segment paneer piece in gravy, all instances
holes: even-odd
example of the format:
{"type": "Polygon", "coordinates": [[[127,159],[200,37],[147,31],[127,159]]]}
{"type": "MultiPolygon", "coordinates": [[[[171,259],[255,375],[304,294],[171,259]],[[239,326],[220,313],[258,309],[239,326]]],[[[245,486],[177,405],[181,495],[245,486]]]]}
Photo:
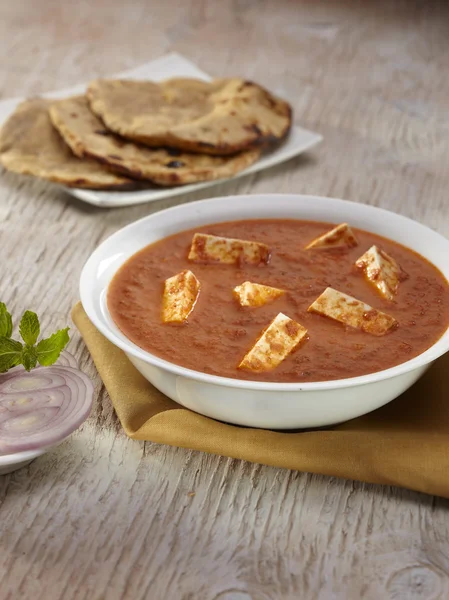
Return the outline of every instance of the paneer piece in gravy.
{"type": "Polygon", "coordinates": [[[368,249],[355,263],[357,267],[363,270],[368,281],[376,287],[381,295],[388,300],[393,300],[398,291],[399,283],[408,277],[394,259],[375,245],[368,249]]]}
{"type": "Polygon", "coordinates": [[[308,308],[308,312],[314,312],[376,336],[383,336],[396,326],[397,322],[395,318],[387,314],[377,310],[365,303],[332,288],[328,287],[308,308]]]}
{"type": "Polygon", "coordinates": [[[259,307],[273,301],[284,294],[285,290],[247,281],[235,287],[233,291],[235,298],[237,299],[241,306],[252,307],[259,307]]]}
{"type": "Polygon", "coordinates": [[[271,370],[277,367],[297,346],[307,335],[307,331],[303,326],[291,319],[283,313],[279,313],[262,334],[251,349],[245,356],[239,365],[239,369],[246,369],[257,373],[271,370]]]}
{"type": "Polygon", "coordinates": [[[258,265],[261,264],[268,264],[270,257],[270,250],[268,246],[259,242],[222,237],[195,232],[188,257],[189,261],[200,263],[244,264],[258,265]]]}
{"type": "Polygon", "coordinates": [[[180,323],[185,322],[195,306],[200,290],[200,283],[194,274],[189,270],[185,270],[167,279],[164,284],[162,316],[163,323],[175,322],[180,323]]]}
{"type": "Polygon", "coordinates": [[[341,223],[331,230],[313,240],[306,246],[306,250],[311,249],[319,249],[342,248],[346,247],[351,249],[359,244],[352,230],[347,223],[341,223]]]}

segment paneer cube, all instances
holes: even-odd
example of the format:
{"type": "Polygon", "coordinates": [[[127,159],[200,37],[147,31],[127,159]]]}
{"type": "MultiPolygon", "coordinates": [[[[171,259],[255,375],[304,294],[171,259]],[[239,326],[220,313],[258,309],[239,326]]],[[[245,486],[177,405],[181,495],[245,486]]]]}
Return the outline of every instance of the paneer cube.
{"type": "Polygon", "coordinates": [[[395,318],[387,314],[377,310],[365,303],[332,288],[328,287],[312,304],[308,309],[309,312],[314,312],[376,336],[380,336],[384,335],[398,324],[395,318]]]}
{"type": "Polygon", "coordinates": [[[195,232],[188,257],[190,261],[201,263],[210,263],[233,264],[245,263],[254,265],[267,264],[270,258],[270,250],[268,246],[257,242],[216,236],[195,232]]]}
{"type": "Polygon", "coordinates": [[[306,249],[326,249],[342,247],[352,248],[358,245],[358,242],[352,230],[347,223],[343,223],[336,226],[336,227],[311,241],[306,247],[306,249]]]}
{"type": "Polygon", "coordinates": [[[401,268],[394,259],[375,245],[368,249],[355,263],[357,267],[364,271],[366,277],[378,290],[382,296],[388,300],[393,300],[398,290],[399,283],[408,276],[401,268]]]}
{"type": "Polygon", "coordinates": [[[164,323],[173,322],[181,323],[185,321],[194,308],[200,292],[200,283],[194,274],[189,270],[185,270],[169,278],[165,281],[163,297],[162,319],[164,323]]]}
{"type": "Polygon", "coordinates": [[[234,295],[240,304],[242,306],[255,307],[259,307],[273,301],[285,293],[285,290],[247,281],[235,287],[233,291],[234,295]]]}
{"type": "Polygon", "coordinates": [[[271,370],[277,367],[297,346],[307,335],[307,330],[301,325],[280,312],[262,333],[254,345],[239,364],[239,368],[249,370],[257,373],[271,370]]]}

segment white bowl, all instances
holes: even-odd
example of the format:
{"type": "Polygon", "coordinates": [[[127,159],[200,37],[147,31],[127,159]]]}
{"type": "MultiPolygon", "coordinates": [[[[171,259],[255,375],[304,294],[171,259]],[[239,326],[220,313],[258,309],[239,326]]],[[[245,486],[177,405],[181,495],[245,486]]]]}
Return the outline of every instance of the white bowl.
{"type": "Polygon", "coordinates": [[[151,243],[180,231],[217,222],[258,218],[289,218],[339,223],[345,221],[356,227],[382,235],[413,249],[433,263],[449,279],[449,241],[425,226],[399,215],[367,205],[329,198],[299,195],[270,195],[232,196],[185,204],[150,215],[118,231],[102,243],[92,254],[83,269],[80,282],[81,301],[90,319],[106,338],[123,350],[134,365],[155,387],[180,404],[194,411],[219,420],[240,425],[273,429],[294,429],[327,426],[363,415],[391,401],[411,386],[435,360],[449,349],[449,330],[427,351],[407,362],[380,372],[347,379],[310,383],[280,383],[247,381],[215,376],[188,369],[171,363],[143,350],[125,337],[114,323],[107,309],[106,296],[108,286],[117,269],[134,253],[151,243]]]}

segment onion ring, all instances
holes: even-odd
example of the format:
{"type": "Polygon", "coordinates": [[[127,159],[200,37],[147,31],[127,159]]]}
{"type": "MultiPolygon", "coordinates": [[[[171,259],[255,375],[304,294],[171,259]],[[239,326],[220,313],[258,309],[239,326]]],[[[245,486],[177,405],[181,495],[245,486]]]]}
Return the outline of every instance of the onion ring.
{"type": "Polygon", "coordinates": [[[92,405],[94,389],[92,381],[82,372],[70,366],[55,366],[49,367],[39,367],[28,373],[23,370],[15,370],[0,376],[0,455],[8,454],[52,446],[61,441],[78,428],[89,415],[92,405]]]}

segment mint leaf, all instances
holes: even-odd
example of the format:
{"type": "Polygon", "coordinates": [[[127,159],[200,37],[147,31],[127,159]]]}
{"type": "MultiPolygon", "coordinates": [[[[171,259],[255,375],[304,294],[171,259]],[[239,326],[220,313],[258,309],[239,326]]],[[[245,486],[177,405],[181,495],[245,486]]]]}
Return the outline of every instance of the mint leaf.
{"type": "Polygon", "coordinates": [[[12,333],[12,319],[11,315],[7,310],[6,305],[2,302],[0,302],[0,336],[10,338],[12,333]]]}
{"type": "Polygon", "coordinates": [[[40,332],[40,327],[39,320],[35,312],[30,311],[26,311],[23,315],[19,327],[19,331],[22,338],[27,345],[33,346],[36,342],[40,332]]]}
{"type": "Polygon", "coordinates": [[[20,342],[16,341],[4,336],[0,337],[0,373],[6,372],[9,369],[21,363],[22,345],[20,342]]]}
{"type": "Polygon", "coordinates": [[[0,373],[6,372],[13,367],[22,364],[26,371],[35,368],[38,362],[43,366],[49,366],[55,363],[62,351],[69,341],[68,327],[57,332],[48,338],[42,340],[36,345],[40,332],[40,324],[36,313],[29,311],[25,311],[20,322],[19,331],[24,343],[11,339],[12,329],[12,318],[4,303],[0,302],[0,373]]]}
{"type": "Polygon", "coordinates": [[[21,355],[21,362],[24,367],[26,371],[29,371],[35,367],[37,362],[37,354],[35,346],[26,345],[23,349],[21,355]]]}
{"type": "Polygon", "coordinates": [[[49,366],[55,363],[61,352],[67,344],[69,340],[68,329],[68,327],[58,331],[47,339],[44,339],[39,342],[36,347],[37,357],[38,362],[43,366],[49,366]]]}

